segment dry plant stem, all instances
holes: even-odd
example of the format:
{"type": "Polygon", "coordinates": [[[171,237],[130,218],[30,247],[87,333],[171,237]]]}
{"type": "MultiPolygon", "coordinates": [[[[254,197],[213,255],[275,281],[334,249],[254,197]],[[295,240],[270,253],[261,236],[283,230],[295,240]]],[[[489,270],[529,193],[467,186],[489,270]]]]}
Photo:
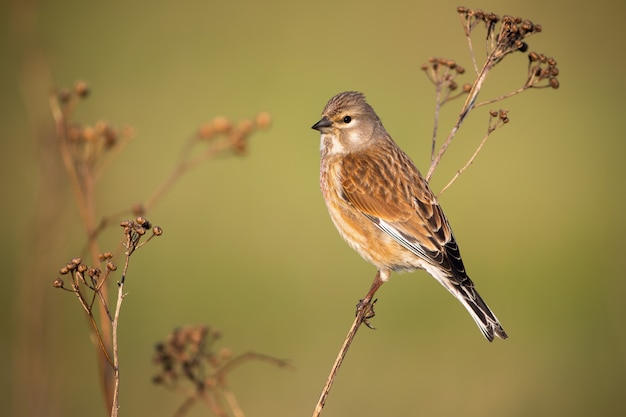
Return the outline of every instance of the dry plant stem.
{"type": "Polygon", "coordinates": [[[489,136],[494,130],[488,129],[490,130],[486,133],[481,142],[473,154],[465,165],[460,169],[456,173],[453,177],[442,189],[437,195],[437,198],[439,198],[456,180],[474,161],[478,154],[481,150],[486,142],[486,141],[489,136]]]}
{"type": "Polygon", "coordinates": [[[227,411],[213,399],[211,395],[206,395],[208,394],[204,391],[203,391],[200,396],[204,401],[205,403],[217,417],[229,417],[227,411]]]}
{"type": "Polygon", "coordinates": [[[315,407],[312,417],[319,417],[325,404],[326,400],[340,367],[355,336],[360,326],[364,323],[370,327],[367,323],[367,319],[372,317],[373,296],[383,283],[380,277],[380,272],[378,272],[367,295],[359,304],[355,319],[340,349],[337,357],[332,367],[326,382],[323,388],[319,399],[315,407]]]}
{"type": "Polygon", "coordinates": [[[317,404],[311,417],[318,417],[321,413],[328,395],[337,373],[357,332],[365,317],[365,309],[361,309],[358,313],[350,329],[335,361],[331,369],[331,371],[328,377],[317,404]]]}
{"type": "Polygon", "coordinates": [[[110,357],[102,339],[100,332],[94,317],[91,310],[84,299],[78,288],[78,286],[74,286],[73,292],[75,293],[82,307],[83,307],[87,314],[91,324],[93,333],[98,342],[100,348],[108,363],[112,366],[114,365],[112,360],[110,357]]]}
{"type": "Polygon", "coordinates": [[[131,238],[129,233],[127,240],[127,245],[128,251],[126,255],[122,276],[118,284],[118,293],[115,314],[112,323],[113,362],[114,386],[111,413],[111,417],[117,417],[119,410],[119,386],[120,382],[119,367],[119,356],[118,335],[119,321],[122,302],[125,295],[123,291],[124,287],[125,278],[128,268],[131,253],[132,243],[130,242],[131,238]]]}
{"type": "Polygon", "coordinates": [[[442,87],[441,83],[435,83],[436,87],[435,111],[434,120],[431,151],[431,165],[434,161],[436,148],[436,142],[438,127],[440,110],[442,105],[441,98],[441,87],[442,87]]]}
{"type": "MultiPolygon", "coordinates": [[[[67,140],[67,125],[68,121],[66,116],[71,110],[75,102],[70,102],[65,109],[60,108],[58,98],[53,92],[49,100],[51,112],[55,123],[62,159],[69,177],[76,200],[78,210],[86,232],[88,240],[87,245],[93,264],[97,264],[99,250],[94,232],[96,228],[95,217],[94,182],[85,168],[79,174],[72,159],[67,140]],[[84,178],[85,183],[81,184],[80,178],[84,178]]],[[[111,389],[113,382],[114,376],[110,366],[110,359],[105,346],[110,346],[112,341],[110,322],[105,308],[101,303],[99,307],[100,317],[100,331],[94,319],[90,317],[92,335],[96,335],[98,340],[99,369],[102,379],[101,383],[106,404],[110,405],[113,400],[113,393],[111,389]]],[[[101,295],[104,299],[108,299],[108,288],[104,285],[101,289],[101,295]]]]}
{"type": "Polygon", "coordinates": [[[451,130],[436,156],[432,162],[426,177],[426,181],[430,181],[433,173],[464,120],[473,107],[477,96],[481,88],[483,83],[489,72],[493,67],[494,63],[489,56],[471,88],[471,89],[461,110],[457,121],[451,130]]]}
{"type": "Polygon", "coordinates": [[[473,48],[473,44],[471,38],[471,33],[472,29],[471,24],[469,19],[465,19],[461,18],[461,20],[467,25],[464,28],[465,33],[468,43],[468,47],[475,72],[478,74],[479,71],[474,52],[473,48]]]}
{"type": "Polygon", "coordinates": [[[216,144],[194,158],[189,158],[188,155],[191,151],[191,147],[187,146],[182,159],[174,169],[166,180],[161,183],[160,185],[146,201],[144,205],[145,212],[147,212],[154,207],[159,200],[164,196],[179,179],[185,173],[206,160],[217,155],[231,146],[227,143],[216,142],[216,144]]]}
{"type": "Polygon", "coordinates": [[[186,415],[191,409],[193,405],[197,402],[197,397],[195,396],[190,396],[185,399],[185,400],[179,407],[176,411],[174,415],[174,417],[182,417],[186,415]]]}
{"type": "Polygon", "coordinates": [[[492,104],[496,102],[501,101],[521,93],[531,87],[529,86],[523,86],[523,87],[503,95],[499,97],[488,100],[478,103],[474,105],[474,108],[477,108],[486,105],[492,104]]]}
{"type": "Polygon", "coordinates": [[[532,85],[530,79],[524,86],[520,88],[503,95],[499,97],[488,100],[475,104],[473,108],[477,108],[486,105],[492,104],[496,102],[501,101],[516,95],[522,93],[528,89],[533,88],[539,89],[542,88],[550,88],[550,85],[532,85]]]}
{"type": "Polygon", "coordinates": [[[245,417],[245,414],[239,405],[233,392],[229,389],[225,388],[222,391],[224,397],[234,417],[245,417]]]}
{"type": "Polygon", "coordinates": [[[284,367],[289,366],[288,362],[284,360],[277,359],[273,357],[266,355],[258,353],[252,352],[247,352],[249,353],[242,354],[230,360],[223,366],[217,371],[215,375],[219,382],[223,384],[225,376],[231,372],[236,367],[248,361],[254,360],[268,362],[275,365],[280,367],[284,367]]]}

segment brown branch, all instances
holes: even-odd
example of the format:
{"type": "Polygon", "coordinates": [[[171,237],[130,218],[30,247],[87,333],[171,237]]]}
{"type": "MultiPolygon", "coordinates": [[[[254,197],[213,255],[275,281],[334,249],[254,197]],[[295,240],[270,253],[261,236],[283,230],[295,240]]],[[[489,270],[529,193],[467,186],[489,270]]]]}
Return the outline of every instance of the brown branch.
{"type": "Polygon", "coordinates": [[[367,295],[358,305],[355,319],[345,338],[330,372],[314,410],[312,417],[319,417],[325,404],[328,395],[341,365],[356,334],[362,323],[368,327],[373,329],[367,320],[374,317],[373,305],[377,301],[373,298],[376,292],[384,282],[379,271],[378,271],[367,295]]]}
{"type": "Polygon", "coordinates": [[[328,395],[341,365],[356,334],[359,328],[364,321],[368,313],[368,309],[364,308],[358,311],[354,321],[346,336],[346,337],[341,347],[327,379],[313,413],[311,417],[318,417],[321,413],[326,401],[328,395]]]}
{"type": "Polygon", "coordinates": [[[447,183],[437,195],[437,199],[447,190],[468,167],[473,163],[478,154],[482,149],[486,142],[488,138],[496,129],[509,121],[507,111],[503,110],[498,111],[500,112],[491,112],[490,114],[489,125],[486,133],[477,148],[464,166],[456,172],[452,179],[447,183]],[[492,123],[494,118],[496,118],[496,122],[492,123]]]}

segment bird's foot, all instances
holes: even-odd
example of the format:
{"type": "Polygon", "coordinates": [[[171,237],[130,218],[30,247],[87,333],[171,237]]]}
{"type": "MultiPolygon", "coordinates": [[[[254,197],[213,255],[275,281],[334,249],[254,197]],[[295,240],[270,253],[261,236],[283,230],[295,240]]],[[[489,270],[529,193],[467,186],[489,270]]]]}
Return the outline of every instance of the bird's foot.
{"type": "Polygon", "coordinates": [[[375,330],[375,328],[370,324],[369,319],[371,319],[375,316],[374,305],[377,301],[377,299],[373,300],[365,298],[367,299],[360,300],[358,304],[357,303],[357,308],[356,315],[359,315],[362,311],[362,323],[366,325],[369,329],[375,330]]]}

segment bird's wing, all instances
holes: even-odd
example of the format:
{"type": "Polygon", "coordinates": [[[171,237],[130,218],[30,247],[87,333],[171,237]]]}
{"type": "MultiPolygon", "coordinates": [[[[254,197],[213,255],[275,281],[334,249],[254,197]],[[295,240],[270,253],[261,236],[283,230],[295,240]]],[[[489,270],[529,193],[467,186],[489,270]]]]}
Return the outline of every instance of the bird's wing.
{"type": "Polygon", "coordinates": [[[360,211],[382,230],[407,249],[427,262],[442,268],[452,275],[460,278],[466,276],[458,247],[446,218],[435,197],[424,180],[408,157],[400,151],[388,159],[373,156],[367,153],[356,153],[344,156],[342,170],[342,197],[360,211]]]}

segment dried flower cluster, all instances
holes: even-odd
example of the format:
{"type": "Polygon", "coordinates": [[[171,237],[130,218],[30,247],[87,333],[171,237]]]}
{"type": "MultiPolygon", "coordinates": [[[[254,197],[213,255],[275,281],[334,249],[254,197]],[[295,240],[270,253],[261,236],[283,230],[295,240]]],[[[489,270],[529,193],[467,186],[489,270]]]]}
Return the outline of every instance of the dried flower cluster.
{"type": "Polygon", "coordinates": [[[72,89],[63,88],[57,91],[52,97],[56,102],[53,107],[53,114],[57,123],[57,129],[64,151],[68,153],[63,157],[70,157],[66,163],[71,162],[76,165],[76,169],[88,172],[81,174],[91,176],[95,174],[94,170],[99,162],[112,151],[122,147],[135,135],[132,127],[126,126],[118,130],[105,121],[98,121],[92,125],[79,124],[71,121],[72,113],[79,102],[89,97],[90,89],[84,81],[77,81],[72,89]]]}
{"type": "Polygon", "coordinates": [[[200,390],[206,385],[215,385],[215,383],[206,380],[206,367],[217,368],[222,362],[231,358],[232,354],[229,349],[223,349],[218,352],[213,352],[213,346],[216,341],[221,338],[221,333],[204,325],[198,326],[187,326],[175,329],[167,338],[165,342],[160,342],[155,345],[154,363],[161,367],[161,371],[153,377],[153,383],[174,387],[179,386],[183,380],[190,382],[200,390]]]}
{"type": "Polygon", "coordinates": [[[479,9],[472,9],[461,6],[456,9],[462,19],[466,35],[469,37],[473,29],[481,22],[485,25],[487,32],[488,47],[491,49],[490,58],[494,64],[498,62],[509,53],[516,51],[527,52],[528,46],[524,39],[528,36],[542,31],[541,25],[535,24],[529,20],[518,17],[513,17],[505,14],[501,19],[497,14],[490,12],[485,12],[479,9]]]}
{"type": "MultiPolygon", "coordinates": [[[[105,322],[115,325],[123,293],[119,295],[115,312],[111,312],[106,295],[106,284],[110,274],[118,269],[116,264],[112,260],[114,256],[112,252],[105,252],[97,255],[99,264],[95,266],[89,266],[83,262],[82,258],[78,257],[72,259],[59,269],[59,274],[71,278],[68,287],[63,277],[57,277],[53,282],[53,286],[74,293],[83,309],[90,319],[93,332],[98,340],[101,351],[111,366],[115,367],[114,362],[110,354],[109,342],[102,338],[103,331],[109,331],[99,327],[94,315],[94,305],[99,305],[106,316],[105,322]],[[95,304],[97,299],[100,304],[95,304]]],[[[133,221],[125,221],[121,222],[125,237],[124,247],[126,248],[124,266],[122,276],[118,284],[119,288],[123,286],[130,257],[135,250],[142,246],[154,237],[162,235],[163,231],[159,226],[152,226],[148,220],[143,217],[139,217],[133,221]],[[141,239],[150,229],[153,233],[142,243],[141,239]]]]}
{"type": "Polygon", "coordinates": [[[261,112],[253,119],[244,119],[236,123],[223,116],[215,117],[212,121],[202,124],[198,130],[196,138],[202,141],[213,142],[221,138],[224,141],[219,145],[225,149],[230,149],[236,154],[243,154],[247,149],[248,137],[257,130],[265,130],[269,128],[271,124],[271,118],[268,112],[261,112]]]}
{"type": "Polygon", "coordinates": [[[127,220],[120,223],[126,237],[126,241],[124,245],[126,248],[126,255],[129,256],[137,249],[150,241],[151,239],[162,235],[163,231],[161,227],[152,225],[148,220],[141,216],[140,216],[133,220],[127,220]],[[141,238],[151,229],[152,233],[145,242],[140,242],[141,238]]]}
{"type": "Polygon", "coordinates": [[[61,288],[76,293],[82,301],[86,300],[82,296],[82,288],[86,287],[95,292],[104,284],[108,277],[110,272],[117,270],[117,266],[111,261],[112,253],[108,252],[98,255],[102,265],[96,266],[89,266],[82,262],[82,258],[78,257],[71,259],[67,264],[60,268],[59,275],[70,277],[71,285],[70,289],[65,287],[65,282],[62,277],[57,277],[53,282],[54,288],[61,288]]]}
{"type": "Polygon", "coordinates": [[[436,87],[438,92],[438,102],[441,104],[465,94],[469,93],[472,85],[467,83],[463,84],[461,90],[457,92],[459,86],[455,79],[457,75],[461,75],[465,73],[465,69],[459,65],[454,60],[442,58],[430,57],[427,64],[423,64],[421,68],[436,87]]]}
{"type": "Polygon", "coordinates": [[[508,112],[507,110],[502,110],[502,109],[498,111],[490,111],[490,117],[499,121],[504,124],[509,123],[508,112]]]}
{"type": "MultiPolygon", "coordinates": [[[[531,35],[542,32],[542,27],[527,19],[505,15],[501,17],[494,13],[460,6],[457,11],[461,18],[476,76],[472,84],[464,84],[460,92],[454,93],[459,88],[455,77],[465,73],[465,69],[461,67],[453,60],[437,58],[430,58],[428,63],[422,66],[428,77],[434,84],[436,89],[435,112],[435,122],[433,131],[431,151],[431,164],[425,179],[430,180],[433,173],[467,115],[475,108],[503,100],[531,88],[559,88],[558,77],[559,73],[555,59],[536,52],[529,52],[528,75],[523,85],[515,90],[496,98],[477,103],[476,100],[489,73],[503,58],[515,51],[528,52],[526,38],[531,35]],[[437,152],[436,145],[438,130],[439,112],[442,105],[449,101],[463,95],[467,96],[454,126],[437,152]],[[485,46],[486,54],[484,63],[479,66],[476,60],[471,34],[478,25],[486,29],[485,46]]],[[[497,128],[509,122],[507,111],[502,110],[491,116],[487,136],[497,128]]],[[[439,195],[471,164],[485,142],[486,136],[466,165],[459,170],[452,180],[444,188],[439,195]]]]}
{"type": "Polygon", "coordinates": [[[110,123],[99,121],[92,125],[84,125],[73,120],[74,112],[78,105],[91,95],[89,86],[84,81],[77,81],[72,89],[64,88],[52,92],[48,100],[54,121],[61,155],[87,237],[86,248],[95,266],[89,267],[76,257],[61,269],[61,276],[54,280],[53,285],[76,295],[88,317],[93,340],[99,352],[99,368],[105,403],[111,405],[111,417],[117,417],[119,408],[119,366],[118,327],[122,302],[125,297],[124,284],[131,254],[140,247],[163,232],[160,227],[154,226],[144,217],[167,193],[185,172],[200,163],[229,151],[236,155],[244,154],[248,146],[249,138],[255,131],[269,128],[272,121],[268,113],[260,113],[252,120],[243,120],[236,123],[224,117],[219,117],[208,123],[203,124],[185,145],[179,162],[170,173],[156,188],[148,199],[134,204],[129,208],[98,220],[97,214],[96,185],[113,153],[120,151],[134,134],[132,128],[115,129],[110,123]],[[116,269],[111,253],[100,254],[98,238],[102,231],[117,223],[123,228],[125,239],[123,243],[125,257],[121,277],[117,282],[117,299],[109,298],[109,285],[105,285],[110,274],[116,269]],[[136,219],[119,222],[120,216],[132,215],[136,219]],[[66,275],[71,277],[71,283],[67,283],[66,275]]]}
{"type": "Polygon", "coordinates": [[[221,333],[204,325],[197,326],[185,326],[174,330],[164,342],[157,343],[155,347],[154,363],[161,368],[153,378],[153,382],[174,391],[182,393],[187,397],[176,413],[177,417],[186,414],[195,403],[201,401],[217,416],[244,415],[236,400],[234,393],[229,389],[226,377],[231,371],[244,362],[252,360],[267,362],[279,367],[289,367],[288,362],[265,355],[251,352],[233,357],[231,349],[223,348],[218,351],[214,349],[215,342],[221,338],[221,333]],[[191,389],[186,390],[185,387],[190,385],[191,389]]]}
{"type": "Polygon", "coordinates": [[[555,59],[532,51],[529,55],[528,77],[525,86],[528,88],[541,88],[550,87],[556,89],[560,86],[557,77],[559,73],[555,59]],[[547,81],[547,83],[540,83],[543,81],[547,81]]]}

